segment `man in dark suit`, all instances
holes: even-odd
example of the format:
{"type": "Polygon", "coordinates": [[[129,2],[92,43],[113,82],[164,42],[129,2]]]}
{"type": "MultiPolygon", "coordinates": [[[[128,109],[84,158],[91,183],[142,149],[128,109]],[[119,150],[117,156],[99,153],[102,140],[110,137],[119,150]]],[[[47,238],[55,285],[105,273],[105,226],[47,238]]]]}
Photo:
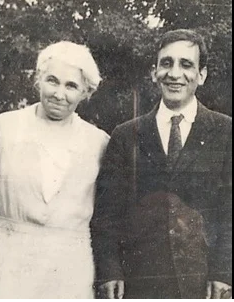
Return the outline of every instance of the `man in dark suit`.
{"type": "Polygon", "coordinates": [[[112,135],[97,182],[97,199],[93,219],[91,225],[94,251],[99,289],[104,298],[120,298],[227,298],[231,296],[231,164],[231,119],[225,115],[208,110],[194,97],[197,87],[204,84],[207,74],[207,53],[205,44],[201,36],[191,30],[177,30],[166,33],[159,43],[156,68],[154,76],[162,93],[162,100],[151,113],[117,127],[112,135]]]}

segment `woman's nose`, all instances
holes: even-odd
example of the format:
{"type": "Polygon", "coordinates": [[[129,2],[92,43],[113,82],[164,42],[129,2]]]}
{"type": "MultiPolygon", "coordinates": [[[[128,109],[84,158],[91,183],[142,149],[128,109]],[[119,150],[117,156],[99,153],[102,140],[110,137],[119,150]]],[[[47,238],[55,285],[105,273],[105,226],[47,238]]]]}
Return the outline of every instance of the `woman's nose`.
{"type": "Polygon", "coordinates": [[[65,99],[66,95],[64,87],[60,86],[58,86],[55,91],[54,96],[60,101],[65,99]]]}

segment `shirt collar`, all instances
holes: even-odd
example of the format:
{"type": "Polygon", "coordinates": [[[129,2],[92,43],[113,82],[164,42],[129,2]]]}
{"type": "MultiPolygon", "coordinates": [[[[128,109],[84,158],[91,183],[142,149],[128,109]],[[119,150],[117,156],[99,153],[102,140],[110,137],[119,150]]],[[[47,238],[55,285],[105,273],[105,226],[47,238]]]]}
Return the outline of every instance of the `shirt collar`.
{"type": "Polygon", "coordinates": [[[194,99],[187,105],[179,111],[175,111],[168,109],[163,101],[163,99],[160,103],[160,105],[157,114],[157,119],[161,120],[161,121],[169,123],[171,121],[171,117],[177,115],[183,114],[185,121],[190,122],[188,123],[193,123],[197,114],[198,104],[196,97],[194,97],[194,99]]]}

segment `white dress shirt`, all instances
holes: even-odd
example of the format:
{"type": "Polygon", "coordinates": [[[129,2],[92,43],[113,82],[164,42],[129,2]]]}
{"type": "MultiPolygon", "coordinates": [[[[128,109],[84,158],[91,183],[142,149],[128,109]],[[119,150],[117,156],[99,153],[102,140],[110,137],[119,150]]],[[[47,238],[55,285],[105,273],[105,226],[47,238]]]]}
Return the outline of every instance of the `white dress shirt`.
{"type": "Polygon", "coordinates": [[[173,111],[167,108],[165,104],[162,99],[160,104],[159,109],[156,115],[156,118],[158,129],[162,144],[165,154],[168,154],[168,146],[170,134],[171,126],[171,117],[183,114],[184,118],[181,122],[180,125],[181,136],[182,142],[182,146],[186,145],[185,144],[191,129],[193,123],[194,123],[197,112],[198,105],[197,100],[195,97],[191,103],[190,103],[185,107],[179,111],[173,111]]]}

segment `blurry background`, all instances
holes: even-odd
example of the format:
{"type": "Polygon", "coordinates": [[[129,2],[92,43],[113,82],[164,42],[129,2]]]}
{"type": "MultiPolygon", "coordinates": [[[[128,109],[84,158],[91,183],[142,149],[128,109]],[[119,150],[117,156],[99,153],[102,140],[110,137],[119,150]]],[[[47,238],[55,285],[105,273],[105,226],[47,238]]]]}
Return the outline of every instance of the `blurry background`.
{"type": "Polygon", "coordinates": [[[211,109],[231,115],[232,60],[231,15],[231,0],[161,0],[155,1],[127,0],[0,0],[0,113],[5,111],[19,109],[38,101],[38,97],[34,87],[34,70],[38,51],[49,44],[63,39],[86,44],[90,49],[100,69],[103,80],[98,92],[94,94],[89,102],[85,101],[79,105],[78,112],[85,119],[110,133],[116,125],[132,118],[150,111],[159,98],[157,87],[152,83],[150,74],[154,59],[155,44],[160,34],[170,29],[185,28],[195,28],[205,35],[209,50],[209,75],[205,87],[199,90],[198,95],[202,102],[211,109]]]}

